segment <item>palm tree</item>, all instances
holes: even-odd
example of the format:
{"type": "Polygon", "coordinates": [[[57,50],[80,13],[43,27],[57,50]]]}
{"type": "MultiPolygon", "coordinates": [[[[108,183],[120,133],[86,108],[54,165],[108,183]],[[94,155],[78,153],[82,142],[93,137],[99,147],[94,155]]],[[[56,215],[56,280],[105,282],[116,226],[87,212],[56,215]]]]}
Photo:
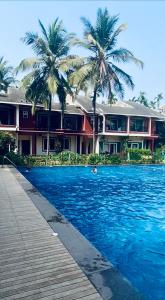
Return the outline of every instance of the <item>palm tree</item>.
{"type": "Polygon", "coordinates": [[[15,81],[13,75],[13,68],[7,64],[9,63],[4,59],[3,55],[1,58],[0,56],[0,91],[8,92],[7,91],[7,90],[11,83],[13,83],[15,81]]]}
{"type": "Polygon", "coordinates": [[[120,48],[116,49],[117,39],[118,35],[127,27],[123,24],[116,28],[117,23],[119,19],[117,16],[110,16],[107,9],[98,9],[96,23],[94,27],[89,20],[83,17],[81,19],[84,25],[84,38],[81,42],[79,39],[75,40],[75,44],[79,45],[90,51],[91,55],[87,57],[83,65],[78,68],[75,72],[71,74],[70,79],[71,83],[80,86],[84,81],[88,81],[93,87],[92,103],[93,107],[93,152],[95,152],[95,143],[96,137],[95,133],[96,107],[96,101],[97,97],[100,93],[108,95],[109,102],[112,102],[112,97],[113,93],[123,98],[124,94],[124,89],[123,82],[129,87],[133,89],[134,85],[132,78],[115,64],[132,62],[143,67],[143,63],[134,56],[132,52],[124,48],[120,48]]]}
{"type": "Polygon", "coordinates": [[[151,107],[149,106],[153,107],[155,105],[153,101],[149,102],[148,98],[147,97],[145,92],[144,91],[140,91],[140,93],[138,97],[137,98],[135,97],[132,98],[131,101],[140,103],[141,104],[147,107],[151,107]]]}
{"type": "Polygon", "coordinates": [[[160,104],[160,103],[164,98],[162,93],[160,93],[154,98],[155,102],[156,105],[158,110],[159,110],[160,104]]]}
{"type": "Polygon", "coordinates": [[[57,94],[61,105],[62,115],[61,130],[63,125],[63,118],[65,106],[66,93],[72,93],[72,92],[67,80],[67,72],[73,67],[80,63],[81,59],[77,56],[69,55],[70,45],[74,34],[68,34],[64,28],[62,21],[59,21],[58,18],[48,27],[47,31],[43,25],[40,20],[39,23],[41,33],[40,37],[37,33],[27,32],[22,40],[26,45],[30,45],[36,56],[31,58],[23,59],[17,69],[17,71],[25,71],[30,70],[30,72],[22,79],[23,85],[26,89],[26,98],[33,102],[34,108],[37,103],[46,103],[48,107],[48,117],[47,150],[47,154],[49,154],[50,119],[51,113],[52,100],[55,94],[57,94]]]}

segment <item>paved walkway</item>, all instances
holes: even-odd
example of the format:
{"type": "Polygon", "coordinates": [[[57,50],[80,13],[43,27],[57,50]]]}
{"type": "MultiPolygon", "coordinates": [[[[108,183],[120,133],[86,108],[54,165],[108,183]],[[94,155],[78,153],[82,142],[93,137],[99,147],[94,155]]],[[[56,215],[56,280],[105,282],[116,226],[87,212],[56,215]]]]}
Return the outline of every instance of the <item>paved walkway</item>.
{"type": "Polygon", "coordinates": [[[73,259],[58,237],[54,235],[51,229],[47,223],[16,179],[9,168],[0,168],[0,299],[12,300],[19,299],[29,300],[42,299],[48,300],[57,299],[69,300],[73,299],[96,300],[101,300],[101,297],[73,259]]]}

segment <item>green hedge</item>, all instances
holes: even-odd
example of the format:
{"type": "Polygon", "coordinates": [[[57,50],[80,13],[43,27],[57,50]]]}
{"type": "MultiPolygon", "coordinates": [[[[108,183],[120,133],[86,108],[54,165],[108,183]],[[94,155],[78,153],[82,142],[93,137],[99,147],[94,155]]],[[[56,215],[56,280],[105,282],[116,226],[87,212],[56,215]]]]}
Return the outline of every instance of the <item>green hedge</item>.
{"type": "MultiPolygon", "coordinates": [[[[101,165],[122,164],[120,163],[128,164],[132,164],[164,163],[165,161],[165,149],[160,148],[152,155],[150,150],[142,149],[128,149],[127,153],[129,156],[129,160],[124,159],[119,156],[120,155],[100,154],[101,155],[96,154],[82,155],[71,152],[66,152],[64,151],[60,153],[47,156],[46,155],[38,156],[21,156],[12,152],[8,153],[6,156],[18,166],[26,166],[31,167],[35,166],[39,166],[70,165],[101,165]]],[[[3,164],[3,156],[0,156],[0,164],[3,164]]],[[[4,163],[6,164],[10,163],[5,159],[4,163]]]]}
{"type": "Polygon", "coordinates": [[[149,160],[152,159],[151,150],[149,149],[133,149],[129,148],[128,147],[127,152],[129,156],[129,159],[135,161],[145,160],[149,160]]]}

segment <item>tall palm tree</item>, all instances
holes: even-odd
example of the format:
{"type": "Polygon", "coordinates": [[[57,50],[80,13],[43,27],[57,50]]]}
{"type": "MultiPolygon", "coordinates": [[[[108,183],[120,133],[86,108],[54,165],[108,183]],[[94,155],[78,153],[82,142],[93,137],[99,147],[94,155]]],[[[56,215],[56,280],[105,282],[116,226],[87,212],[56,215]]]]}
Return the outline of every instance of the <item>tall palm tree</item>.
{"type": "Polygon", "coordinates": [[[71,83],[79,86],[82,85],[82,82],[87,81],[91,83],[93,87],[92,106],[93,104],[93,152],[95,152],[95,144],[96,136],[95,132],[96,108],[96,101],[97,97],[100,93],[108,95],[108,98],[111,103],[113,94],[118,95],[123,99],[124,93],[124,89],[123,82],[132,89],[134,88],[134,84],[131,76],[126,73],[115,64],[133,62],[139,66],[143,67],[143,63],[133,55],[133,53],[125,48],[120,48],[116,49],[118,35],[127,27],[123,24],[116,28],[117,23],[119,19],[117,16],[110,16],[107,9],[98,9],[96,23],[95,25],[92,25],[90,21],[83,17],[81,19],[84,25],[84,38],[81,42],[79,39],[75,40],[75,44],[79,45],[90,51],[90,56],[86,58],[84,64],[78,68],[75,72],[71,74],[70,79],[71,83]]]}
{"type": "Polygon", "coordinates": [[[151,107],[149,106],[153,107],[153,105],[155,105],[153,101],[151,102],[153,103],[149,102],[149,101],[147,97],[145,92],[144,91],[140,91],[140,93],[138,97],[137,98],[135,97],[132,98],[131,101],[140,103],[141,104],[147,107],[151,107]]]}
{"type": "Polygon", "coordinates": [[[0,91],[8,92],[7,91],[7,90],[11,83],[13,83],[15,81],[13,75],[13,68],[7,64],[9,63],[4,59],[3,55],[1,58],[0,56],[0,91]]]}
{"type": "MultiPolygon", "coordinates": [[[[66,94],[72,92],[67,80],[67,73],[69,69],[73,67],[81,61],[77,56],[69,55],[70,45],[74,34],[68,34],[64,28],[62,21],[59,21],[58,18],[48,27],[47,31],[41,21],[39,21],[40,31],[41,29],[41,35],[37,35],[39,33],[27,32],[22,40],[26,45],[30,45],[36,56],[31,58],[23,59],[17,69],[17,71],[24,71],[31,70],[22,80],[23,84],[26,89],[26,98],[33,102],[34,106],[38,103],[47,103],[48,109],[48,122],[47,145],[47,154],[49,154],[50,125],[51,108],[52,104],[52,100],[55,94],[57,94],[61,105],[62,113],[62,119],[64,114],[66,94]]],[[[63,126],[63,120],[60,125],[63,126]]]]}

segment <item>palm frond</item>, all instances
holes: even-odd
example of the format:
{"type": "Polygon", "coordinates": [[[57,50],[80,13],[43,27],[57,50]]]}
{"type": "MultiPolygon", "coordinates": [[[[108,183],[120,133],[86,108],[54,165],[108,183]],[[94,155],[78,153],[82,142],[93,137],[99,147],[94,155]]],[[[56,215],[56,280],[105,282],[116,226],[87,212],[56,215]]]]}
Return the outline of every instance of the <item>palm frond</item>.
{"type": "Polygon", "coordinates": [[[41,60],[36,57],[32,57],[24,59],[20,62],[19,66],[17,66],[15,70],[16,74],[18,74],[20,72],[29,71],[27,70],[36,69],[38,66],[39,68],[39,66],[41,62],[41,60]]]}
{"type": "Polygon", "coordinates": [[[92,70],[92,65],[90,64],[87,64],[83,65],[83,66],[79,68],[69,76],[69,81],[72,86],[75,86],[79,84],[79,82],[81,82],[86,79],[87,75],[88,77],[92,70]]]}
{"type": "Polygon", "coordinates": [[[116,66],[117,65],[111,64],[109,67],[113,69],[113,70],[122,81],[123,79],[123,81],[127,86],[133,90],[135,85],[134,84],[131,76],[116,66]]]}
{"type": "Polygon", "coordinates": [[[143,62],[135,57],[132,52],[124,48],[120,48],[115,50],[110,53],[109,54],[108,56],[113,58],[113,60],[119,63],[122,62],[132,62],[141,67],[142,69],[144,65],[143,62]]]}
{"type": "Polygon", "coordinates": [[[52,75],[50,74],[47,79],[48,91],[49,89],[50,94],[54,95],[56,93],[57,89],[57,82],[56,78],[52,75]]]}
{"type": "Polygon", "coordinates": [[[59,64],[59,68],[61,71],[66,73],[67,72],[71,69],[79,67],[83,65],[84,64],[84,60],[86,59],[82,58],[81,58],[77,56],[73,57],[72,56],[68,56],[67,58],[61,60],[59,64]]]}
{"type": "Polygon", "coordinates": [[[38,20],[40,27],[44,37],[45,37],[46,41],[48,42],[49,39],[48,38],[47,32],[43,24],[40,20],[38,20]]]}

